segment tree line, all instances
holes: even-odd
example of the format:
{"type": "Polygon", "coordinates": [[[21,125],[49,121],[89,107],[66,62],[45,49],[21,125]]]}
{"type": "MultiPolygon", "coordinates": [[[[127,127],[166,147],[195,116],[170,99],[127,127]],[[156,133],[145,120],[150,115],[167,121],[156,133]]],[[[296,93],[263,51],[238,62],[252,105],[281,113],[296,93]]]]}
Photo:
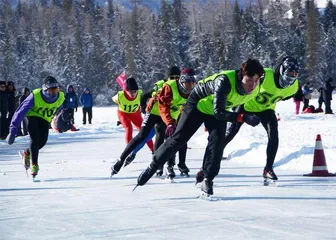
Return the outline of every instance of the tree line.
{"type": "Polygon", "coordinates": [[[297,58],[300,64],[300,79],[302,83],[311,82],[317,88],[329,77],[336,78],[336,7],[330,0],[324,10],[318,9],[313,0],[276,1],[264,0],[249,1],[246,5],[240,6],[237,1],[199,0],[161,0],[160,10],[156,11],[145,6],[142,0],[130,0],[132,7],[127,9],[113,0],[107,0],[105,5],[99,5],[93,0],[58,0],[20,1],[14,8],[8,0],[0,0],[0,79],[6,81],[14,81],[17,86],[33,88],[40,87],[44,76],[53,75],[62,85],[73,84],[79,92],[85,87],[90,88],[96,98],[96,103],[104,105],[110,103],[112,94],[121,89],[114,79],[125,69],[126,75],[135,77],[143,90],[149,89],[152,85],[169,66],[190,67],[195,69],[199,78],[205,77],[222,69],[237,69],[248,56],[259,59],[265,67],[274,67],[284,56],[289,55],[297,58]]]}

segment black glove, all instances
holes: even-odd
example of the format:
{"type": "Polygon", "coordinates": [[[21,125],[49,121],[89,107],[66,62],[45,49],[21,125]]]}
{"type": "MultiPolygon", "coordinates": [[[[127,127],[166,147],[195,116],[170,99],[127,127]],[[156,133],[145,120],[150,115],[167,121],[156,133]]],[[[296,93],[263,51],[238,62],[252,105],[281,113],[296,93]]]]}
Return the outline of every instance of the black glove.
{"type": "Polygon", "coordinates": [[[223,110],[218,109],[214,109],[214,117],[218,120],[222,121],[226,121],[227,120],[226,117],[226,112],[223,110]]]}
{"type": "Polygon", "coordinates": [[[173,124],[169,124],[166,129],[165,132],[166,137],[168,137],[172,136],[176,129],[176,123],[171,123],[173,124]]]}
{"type": "Polygon", "coordinates": [[[243,117],[243,121],[248,124],[254,127],[258,125],[260,122],[260,118],[253,114],[244,114],[243,117]]]}
{"type": "Polygon", "coordinates": [[[12,145],[14,143],[15,139],[15,134],[11,133],[9,133],[6,139],[7,143],[10,145],[12,145]]]}
{"type": "Polygon", "coordinates": [[[146,114],[146,107],[140,107],[140,111],[142,114],[146,114]]]}

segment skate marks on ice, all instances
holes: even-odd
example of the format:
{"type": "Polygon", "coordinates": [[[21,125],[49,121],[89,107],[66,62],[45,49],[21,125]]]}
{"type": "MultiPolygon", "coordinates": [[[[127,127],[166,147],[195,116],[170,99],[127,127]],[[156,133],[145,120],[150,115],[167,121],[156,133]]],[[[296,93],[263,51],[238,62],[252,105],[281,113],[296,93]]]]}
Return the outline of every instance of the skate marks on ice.
{"type": "MultiPolygon", "coordinates": [[[[22,187],[20,188],[5,188],[1,189],[0,187],[0,193],[3,192],[11,192],[24,191],[22,192],[29,191],[37,191],[60,190],[65,190],[80,189],[80,187],[28,187],[22,188],[22,187]]],[[[39,184],[38,186],[40,186],[39,184]]]]}
{"type": "Polygon", "coordinates": [[[64,182],[70,181],[68,182],[74,181],[113,181],[122,180],[137,179],[137,177],[118,177],[116,176],[111,179],[111,180],[109,179],[111,178],[103,176],[105,177],[72,177],[56,178],[46,179],[42,181],[45,182],[61,182],[66,181],[64,182]]]}
{"type": "Polygon", "coordinates": [[[335,201],[336,197],[314,197],[306,196],[308,197],[302,196],[250,196],[229,196],[228,192],[228,196],[218,195],[215,194],[210,196],[209,200],[206,195],[202,196],[201,197],[202,193],[197,194],[199,195],[195,194],[194,196],[170,197],[172,198],[157,198],[152,200],[155,201],[159,200],[163,201],[165,200],[168,201],[176,201],[197,200],[203,200],[212,202],[225,201],[235,201],[256,200],[266,200],[264,201],[273,200],[281,200],[285,201],[290,200],[295,200],[320,201],[335,201]]]}

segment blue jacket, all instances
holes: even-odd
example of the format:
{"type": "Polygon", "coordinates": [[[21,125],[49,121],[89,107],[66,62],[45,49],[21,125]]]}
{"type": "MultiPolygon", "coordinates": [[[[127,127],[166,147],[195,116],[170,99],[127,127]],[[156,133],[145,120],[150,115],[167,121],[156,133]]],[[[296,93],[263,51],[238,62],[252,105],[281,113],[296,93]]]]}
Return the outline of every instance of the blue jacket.
{"type": "Polygon", "coordinates": [[[78,99],[76,94],[72,85],[68,85],[67,88],[67,92],[66,90],[64,105],[63,103],[64,108],[71,109],[78,108],[78,99]],[[69,88],[71,88],[74,90],[71,92],[69,92],[69,88]]]}
{"type": "Polygon", "coordinates": [[[87,88],[85,88],[83,92],[83,93],[80,98],[80,103],[81,101],[82,106],[86,108],[94,106],[93,105],[93,99],[91,94],[89,89],[87,88]],[[85,93],[86,89],[87,91],[88,89],[89,93],[85,93]]]}

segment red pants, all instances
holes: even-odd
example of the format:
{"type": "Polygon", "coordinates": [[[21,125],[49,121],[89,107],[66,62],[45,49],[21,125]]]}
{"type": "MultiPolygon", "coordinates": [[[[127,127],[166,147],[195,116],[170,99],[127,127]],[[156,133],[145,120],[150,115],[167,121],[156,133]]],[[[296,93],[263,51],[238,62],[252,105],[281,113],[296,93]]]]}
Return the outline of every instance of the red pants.
{"type": "Polygon", "coordinates": [[[295,113],[298,114],[299,114],[300,109],[300,105],[301,101],[295,101],[294,99],[295,107],[295,113]]]}
{"type": "MultiPolygon", "coordinates": [[[[118,109],[118,116],[119,120],[122,124],[125,129],[125,137],[126,143],[129,143],[130,141],[133,137],[133,128],[132,123],[139,131],[143,120],[141,116],[140,110],[134,113],[127,113],[123,112],[118,109]]],[[[147,145],[150,149],[153,153],[154,152],[153,148],[154,149],[152,140],[147,141],[147,145]]]]}

